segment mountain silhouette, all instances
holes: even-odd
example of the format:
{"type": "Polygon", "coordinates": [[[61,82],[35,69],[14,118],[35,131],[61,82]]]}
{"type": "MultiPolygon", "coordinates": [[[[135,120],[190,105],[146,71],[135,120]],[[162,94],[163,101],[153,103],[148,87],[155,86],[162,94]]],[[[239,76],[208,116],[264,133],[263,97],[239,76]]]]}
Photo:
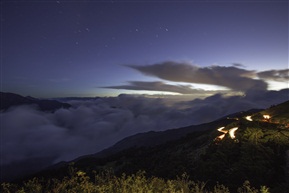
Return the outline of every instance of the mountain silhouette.
{"type": "Polygon", "coordinates": [[[67,103],[65,103],[59,102],[55,100],[41,99],[34,98],[30,96],[24,97],[20,95],[12,93],[10,93],[0,92],[0,102],[1,100],[0,110],[7,110],[11,107],[13,107],[21,105],[36,105],[39,110],[44,111],[54,111],[60,108],[67,108],[71,107],[71,105],[67,103]]]}

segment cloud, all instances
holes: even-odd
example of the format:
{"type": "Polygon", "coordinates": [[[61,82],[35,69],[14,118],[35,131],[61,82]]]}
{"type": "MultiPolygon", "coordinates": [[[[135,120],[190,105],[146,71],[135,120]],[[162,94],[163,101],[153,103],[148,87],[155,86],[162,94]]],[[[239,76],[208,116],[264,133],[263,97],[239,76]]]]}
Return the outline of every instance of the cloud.
{"type": "Polygon", "coordinates": [[[238,67],[247,67],[245,65],[238,63],[232,63],[233,66],[238,67]]]}
{"type": "Polygon", "coordinates": [[[266,80],[283,81],[289,81],[289,69],[284,69],[282,70],[271,70],[258,72],[257,75],[260,78],[266,80]]]}
{"type": "MultiPolygon", "coordinates": [[[[218,94],[202,99],[197,99],[185,102],[178,102],[168,105],[166,99],[158,98],[147,98],[142,96],[122,95],[115,97],[98,98],[87,100],[80,100],[66,101],[73,106],[68,109],[60,109],[52,113],[38,111],[32,106],[19,106],[0,113],[1,128],[1,143],[2,149],[0,153],[1,164],[5,166],[8,164],[14,164],[12,169],[16,163],[23,163],[28,160],[42,160],[42,166],[47,166],[53,163],[66,160],[71,160],[83,155],[95,153],[114,144],[118,141],[126,137],[134,134],[153,130],[159,131],[203,123],[217,119],[231,113],[256,108],[266,108],[273,104],[277,104],[288,100],[288,95],[289,89],[278,91],[264,91],[249,93],[245,96],[234,96],[226,97],[222,94],[218,94]]],[[[29,162],[24,167],[38,167],[40,165],[29,162]]]]}
{"type": "Polygon", "coordinates": [[[190,113],[192,119],[197,120],[201,120],[205,122],[208,122],[221,117],[234,113],[251,109],[262,109],[267,108],[274,104],[278,104],[288,100],[289,89],[285,89],[278,91],[271,91],[249,92],[245,95],[241,96],[233,96],[227,97],[221,94],[216,94],[212,96],[202,99],[195,99],[191,101],[186,101],[177,103],[176,107],[180,108],[181,107],[186,108],[190,113]]]}
{"type": "Polygon", "coordinates": [[[197,83],[214,85],[223,86],[229,88],[233,90],[241,91],[245,91],[253,89],[262,90],[267,90],[267,83],[262,80],[253,79],[252,77],[255,73],[254,71],[250,71],[233,66],[228,67],[222,66],[199,67],[188,63],[181,63],[169,61],[161,63],[143,66],[131,65],[126,65],[126,66],[139,71],[144,74],[162,79],[176,82],[197,83]]]}
{"type": "Polygon", "coordinates": [[[192,94],[209,93],[213,93],[209,91],[205,91],[201,89],[192,89],[192,86],[190,85],[173,85],[167,84],[161,81],[148,82],[138,81],[129,81],[129,85],[112,86],[108,87],[102,87],[105,88],[117,89],[136,90],[156,91],[175,92],[173,93],[186,94],[192,94]]]}

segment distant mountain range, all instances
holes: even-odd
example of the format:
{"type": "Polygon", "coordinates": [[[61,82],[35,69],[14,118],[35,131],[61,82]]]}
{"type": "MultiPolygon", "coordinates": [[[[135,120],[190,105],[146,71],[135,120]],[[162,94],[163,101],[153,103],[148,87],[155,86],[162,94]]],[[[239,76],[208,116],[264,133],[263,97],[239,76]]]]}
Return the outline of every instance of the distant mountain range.
{"type": "Polygon", "coordinates": [[[22,96],[17,94],[11,93],[0,92],[0,102],[1,100],[0,110],[7,110],[11,107],[13,107],[21,105],[33,105],[37,106],[38,109],[42,111],[54,111],[60,108],[67,108],[71,107],[71,105],[67,103],[63,103],[55,100],[39,99],[35,98],[29,96],[25,97],[22,96]]]}

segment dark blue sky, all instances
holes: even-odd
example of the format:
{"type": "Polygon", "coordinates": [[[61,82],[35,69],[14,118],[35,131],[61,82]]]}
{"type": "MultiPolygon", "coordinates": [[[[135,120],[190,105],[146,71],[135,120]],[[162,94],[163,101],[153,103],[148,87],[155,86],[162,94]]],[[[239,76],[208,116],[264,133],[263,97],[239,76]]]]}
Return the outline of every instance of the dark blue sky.
{"type": "MultiPolygon", "coordinates": [[[[279,71],[288,69],[288,1],[219,1],[214,1],[3,1],[1,5],[1,48],[2,52],[1,71],[2,91],[42,97],[77,96],[102,96],[117,95],[121,93],[142,93],[146,90],[166,92],[184,86],[188,87],[197,83],[211,84],[212,81],[203,80],[189,81],[167,77],[162,77],[153,72],[143,72],[135,67],[152,66],[171,61],[177,66],[187,65],[205,70],[210,67],[210,73],[217,77],[221,76],[224,80],[233,81],[232,77],[229,78],[210,66],[219,66],[228,67],[235,63],[233,70],[242,71],[237,76],[276,82],[267,88],[274,89],[284,88],[288,82],[288,71],[279,71]],[[262,72],[262,76],[255,75],[262,72]]],[[[226,88],[237,90],[234,85],[226,88]]],[[[196,86],[192,88],[202,89],[202,85],[196,86]]],[[[219,86],[228,86],[222,83],[215,84],[219,86]]],[[[190,93],[181,91],[176,93],[190,93]]],[[[166,65],[161,66],[167,70],[166,65]]]]}

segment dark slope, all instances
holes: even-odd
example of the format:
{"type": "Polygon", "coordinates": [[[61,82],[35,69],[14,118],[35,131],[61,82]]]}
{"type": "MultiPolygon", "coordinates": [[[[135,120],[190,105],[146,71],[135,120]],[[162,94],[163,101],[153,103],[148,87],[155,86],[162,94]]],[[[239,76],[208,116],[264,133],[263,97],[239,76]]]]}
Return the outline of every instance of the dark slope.
{"type": "Polygon", "coordinates": [[[206,131],[211,130],[219,126],[219,125],[228,124],[232,122],[233,122],[233,120],[227,119],[222,119],[208,123],[198,125],[194,125],[186,127],[176,129],[172,129],[164,131],[152,131],[144,133],[140,133],[132,136],[127,137],[117,143],[111,147],[93,155],[94,156],[98,157],[102,157],[106,156],[131,148],[148,147],[152,147],[166,143],[172,141],[179,139],[185,136],[190,133],[200,131],[206,131]]]}
{"type": "MultiPolygon", "coordinates": [[[[115,145],[95,154],[82,156],[70,162],[61,162],[48,168],[47,171],[51,171],[56,170],[56,174],[61,167],[61,170],[66,167],[72,163],[82,163],[81,166],[89,165],[93,163],[100,163],[100,165],[106,165],[105,163],[112,159],[117,159],[118,156],[124,154],[122,153],[129,154],[138,149],[144,149],[148,150],[160,147],[161,148],[166,148],[168,144],[173,144],[177,141],[183,142],[181,141],[188,136],[198,136],[201,134],[206,137],[200,137],[205,140],[203,145],[209,142],[210,143],[219,133],[215,130],[219,127],[233,123],[240,117],[250,114],[251,110],[248,111],[236,113],[229,115],[224,118],[208,123],[198,125],[194,125],[186,127],[176,129],[172,129],[164,131],[152,131],[144,133],[140,133],[132,136],[127,137],[120,141],[115,144],[115,145]],[[209,140],[206,138],[213,133],[209,140]]],[[[194,143],[194,139],[190,140],[194,143]]],[[[258,110],[253,110],[254,113],[258,110]]],[[[151,156],[144,156],[149,158],[151,156]]],[[[156,166],[158,164],[153,164],[156,166]]]]}
{"type": "Polygon", "coordinates": [[[288,120],[289,114],[289,101],[287,101],[285,102],[277,105],[273,105],[269,108],[265,110],[258,113],[256,113],[251,117],[254,118],[257,120],[262,120],[264,119],[263,115],[269,115],[271,119],[267,120],[274,123],[278,123],[283,124],[289,126],[289,118],[288,120]]]}
{"type": "MultiPolygon", "coordinates": [[[[212,122],[199,125],[195,125],[177,129],[173,129],[159,132],[152,131],[150,132],[137,134],[123,139],[111,147],[95,154],[90,155],[82,156],[70,162],[66,162],[64,161],[54,165],[50,166],[41,172],[37,172],[37,176],[63,176],[67,174],[66,168],[72,163],[76,163],[81,165],[86,168],[87,167],[96,169],[102,168],[103,165],[106,168],[105,164],[110,162],[110,160],[117,160],[119,156],[125,154],[129,154],[137,149],[149,149],[155,147],[161,147],[171,143],[172,142],[180,139],[195,132],[198,136],[200,132],[201,133],[205,134],[224,124],[232,123],[235,119],[220,119],[212,122]]],[[[19,182],[19,178],[14,178],[13,181],[15,180],[19,182]]],[[[144,156],[148,158],[151,156],[144,156]]],[[[20,182],[22,178],[24,177],[20,177],[20,182]]],[[[206,142],[209,140],[205,140],[206,142]]]]}
{"type": "Polygon", "coordinates": [[[147,149],[160,146],[165,145],[177,140],[181,139],[186,136],[192,133],[207,133],[222,125],[227,124],[234,122],[234,119],[230,119],[224,118],[225,119],[220,119],[212,122],[199,125],[194,125],[186,127],[176,129],[172,129],[164,131],[152,131],[144,133],[141,133],[127,137],[122,140],[118,142],[114,145],[95,154],[82,156],[70,162],[64,162],[64,161],[49,167],[48,170],[57,170],[60,168],[64,168],[73,163],[83,163],[87,161],[90,162],[90,160],[97,160],[102,164],[107,162],[103,160],[107,160],[113,159],[124,152],[131,152],[131,149],[135,150],[136,149],[147,149]]]}
{"type": "Polygon", "coordinates": [[[262,111],[262,109],[251,109],[251,110],[239,112],[232,114],[226,116],[215,121],[198,125],[192,125],[190,126],[162,131],[152,131],[143,133],[139,133],[125,138],[121,140],[112,146],[97,153],[93,155],[88,155],[75,159],[78,160],[87,157],[91,156],[98,157],[103,157],[111,155],[129,148],[148,147],[152,147],[182,138],[183,137],[190,133],[198,131],[208,131],[216,128],[222,125],[226,125],[233,122],[240,117],[243,117],[255,113],[262,111]]]}
{"type": "Polygon", "coordinates": [[[55,100],[53,100],[39,99],[28,96],[29,97],[24,97],[20,95],[12,93],[8,93],[0,92],[0,102],[1,100],[0,110],[8,110],[10,107],[22,105],[35,105],[42,111],[54,111],[60,108],[69,108],[71,105],[67,103],[62,103],[55,100]]]}

